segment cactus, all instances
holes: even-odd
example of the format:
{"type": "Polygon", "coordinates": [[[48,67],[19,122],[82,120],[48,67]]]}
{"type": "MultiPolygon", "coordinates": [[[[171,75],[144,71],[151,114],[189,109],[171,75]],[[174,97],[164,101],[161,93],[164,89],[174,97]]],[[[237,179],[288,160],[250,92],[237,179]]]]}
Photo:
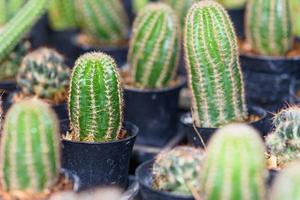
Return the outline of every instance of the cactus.
{"type": "Polygon", "coordinates": [[[61,31],[69,29],[73,29],[77,28],[76,15],[75,4],[74,0],[52,0],[50,6],[48,14],[49,14],[50,25],[52,29],[57,31],[61,31]]]}
{"type": "Polygon", "coordinates": [[[28,0],[0,0],[0,27],[6,24],[19,10],[26,2],[28,0]]]}
{"type": "Polygon", "coordinates": [[[114,44],[126,39],[128,35],[129,29],[129,21],[123,6],[119,0],[77,0],[75,5],[79,6],[77,10],[79,17],[78,23],[82,30],[89,36],[95,40],[104,43],[110,44],[114,44]]]}
{"type": "Polygon", "coordinates": [[[285,169],[281,172],[279,174],[276,178],[274,184],[270,193],[271,195],[270,199],[273,200],[295,200],[300,199],[299,185],[300,175],[299,169],[300,167],[300,163],[298,162],[290,165],[285,169]]]}
{"type": "Polygon", "coordinates": [[[246,5],[246,1],[248,0],[219,0],[217,1],[225,7],[225,8],[230,9],[237,9],[242,8],[246,5]]]}
{"type": "Polygon", "coordinates": [[[3,129],[3,134],[1,142],[1,184],[4,190],[8,192],[12,192],[17,190],[22,191],[41,192],[55,184],[58,180],[60,165],[60,140],[58,122],[57,118],[54,113],[46,103],[36,99],[30,99],[14,104],[7,113],[3,129]]]}
{"type": "Polygon", "coordinates": [[[300,1],[298,0],[290,0],[290,3],[289,3],[291,11],[292,17],[292,21],[294,33],[294,36],[295,34],[298,38],[300,35],[300,19],[299,21],[300,15],[300,1]]]}
{"type": "Polygon", "coordinates": [[[176,74],[180,49],[180,40],[179,25],[177,17],[170,7],[162,3],[150,3],[140,12],[135,21],[133,27],[133,34],[130,45],[128,56],[128,62],[130,66],[130,72],[137,87],[156,88],[167,86],[174,78],[176,74]]]}
{"type": "Polygon", "coordinates": [[[200,184],[199,173],[201,172],[203,157],[204,159],[204,151],[190,147],[177,147],[169,151],[162,152],[157,156],[154,165],[153,163],[154,184],[154,188],[159,190],[166,191],[181,195],[193,195],[191,190],[195,189],[195,190],[199,189],[200,184]]]}
{"type": "Polygon", "coordinates": [[[266,137],[266,144],[271,155],[275,156],[277,161],[278,166],[283,166],[292,161],[296,160],[300,158],[300,123],[299,125],[300,119],[300,107],[293,106],[286,109],[281,110],[279,113],[274,116],[273,121],[274,131],[266,137]]]}
{"type": "Polygon", "coordinates": [[[47,8],[48,0],[29,0],[19,11],[0,31],[0,62],[3,62],[12,51],[22,39],[25,33],[30,30],[31,27],[38,19],[44,12],[47,8]]]}
{"type": "Polygon", "coordinates": [[[136,14],[146,6],[150,1],[151,0],[133,0],[133,10],[135,14],[136,14]]]}
{"type": "Polygon", "coordinates": [[[192,113],[197,127],[214,128],[233,122],[244,121],[247,117],[247,110],[245,101],[244,86],[239,60],[237,41],[233,26],[225,9],[219,3],[212,1],[203,1],[194,4],[187,14],[184,37],[184,42],[185,58],[187,66],[189,83],[192,93],[192,113]]]}
{"type": "Polygon", "coordinates": [[[25,96],[36,96],[42,98],[53,100],[56,102],[62,102],[65,98],[69,81],[69,69],[64,63],[64,58],[54,50],[45,48],[41,48],[29,54],[23,59],[21,67],[19,70],[17,78],[17,83],[20,88],[22,92],[25,96]]]}
{"type": "Polygon", "coordinates": [[[289,6],[289,0],[283,0],[279,1],[273,0],[249,0],[246,11],[246,38],[247,42],[251,45],[253,51],[262,55],[275,56],[282,56],[286,54],[291,48],[293,43],[293,36],[292,29],[291,16],[289,6]]]}
{"type": "Polygon", "coordinates": [[[122,92],[117,67],[113,59],[108,55],[101,53],[87,53],[79,58],[76,62],[71,79],[69,95],[69,111],[73,140],[88,141],[101,141],[112,141],[118,139],[122,124],[123,110],[122,112],[123,101],[122,92]]]}
{"type": "Polygon", "coordinates": [[[264,155],[264,145],[258,133],[252,128],[246,125],[240,124],[230,124],[218,130],[210,141],[208,147],[206,158],[204,161],[201,173],[200,182],[201,183],[200,190],[205,200],[229,200],[227,199],[236,200],[251,199],[260,200],[264,200],[266,195],[265,184],[265,178],[267,174],[266,167],[266,161],[264,155]]]}

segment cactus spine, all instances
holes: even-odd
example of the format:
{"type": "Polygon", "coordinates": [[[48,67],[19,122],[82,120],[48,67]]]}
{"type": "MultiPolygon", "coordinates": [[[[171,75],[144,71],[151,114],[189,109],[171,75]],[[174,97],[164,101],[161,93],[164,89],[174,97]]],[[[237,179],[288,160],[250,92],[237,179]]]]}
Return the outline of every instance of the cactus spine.
{"type": "Polygon", "coordinates": [[[283,110],[274,116],[273,121],[274,129],[273,133],[269,134],[266,139],[266,144],[271,155],[275,156],[277,159],[277,163],[280,168],[291,162],[300,158],[300,123],[299,125],[300,119],[300,108],[295,106],[283,110]]]}
{"type": "Polygon", "coordinates": [[[52,29],[55,30],[59,31],[64,30],[77,28],[76,17],[75,3],[74,0],[52,0],[50,5],[49,14],[50,24],[52,29]]]}
{"type": "Polygon", "coordinates": [[[265,177],[267,173],[266,168],[266,161],[264,155],[264,145],[258,133],[252,128],[246,125],[240,124],[232,124],[224,127],[216,132],[209,144],[207,153],[201,173],[201,186],[200,188],[205,200],[229,200],[227,199],[236,200],[244,200],[249,199],[264,200],[266,192],[265,189],[265,177]]]}
{"type": "Polygon", "coordinates": [[[75,140],[86,141],[112,141],[118,139],[122,124],[122,119],[123,113],[122,109],[123,101],[122,92],[116,65],[113,59],[108,55],[101,53],[87,53],[79,58],[76,62],[71,79],[69,97],[69,110],[71,126],[75,140]]]}
{"type": "Polygon", "coordinates": [[[7,112],[3,130],[3,137],[1,141],[1,175],[1,183],[4,189],[9,192],[17,190],[23,191],[40,192],[54,185],[58,178],[60,166],[60,142],[58,123],[57,118],[54,113],[47,104],[36,99],[32,99],[17,103],[7,112]]]}
{"type": "Polygon", "coordinates": [[[28,0],[0,0],[0,27],[6,24],[19,10],[25,3],[28,0]]]}
{"type": "Polygon", "coordinates": [[[94,39],[104,43],[108,43],[110,44],[119,42],[127,38],[128,32],[129,31],[128,24],[128,18],[123,7],[123,6],[119,0],[78,0],[76,2],[78,7],[79,17],[79,24],[81,27],[81,29],[94,39]]]}
{"type": "Polygon", "coordinates": [[[293,41],[292,25],[291,21],[291,17],[289,7],[289,0],[249,0],[248,2],[246,14],[246,39],[247,41],[255,52],[263,55],[276,56],[283,56],[291,49],[293,41]]]}
{"type": "Polygon", "coordinates": [[[224,8],[219,4],[213,1],[203,1],[194,4],[188,13],[185,26],[184,41],[185,58],[187,65],[189,83],[192,93],[192,99],[193,117],[197,127],[215,128],[235,121],[243,121],[247,116],[247,110],[245,101],[244,86],[242,74],[240,67],[236,35],[228,15],[224,8]]]}
{"type": "Polygon", "coordinates": [[[131,74],[135,83],[138,87],[157,88],[166,86],[175,78],[178,63],[180,46],[180,40],[179,25],[177,17],[170,7],[162,3],[151,3],[144,8],[139,14],[134,22],[132,38],[130,42],[130,46],[128,56],[128,62],[130,66],[131,74]]]}

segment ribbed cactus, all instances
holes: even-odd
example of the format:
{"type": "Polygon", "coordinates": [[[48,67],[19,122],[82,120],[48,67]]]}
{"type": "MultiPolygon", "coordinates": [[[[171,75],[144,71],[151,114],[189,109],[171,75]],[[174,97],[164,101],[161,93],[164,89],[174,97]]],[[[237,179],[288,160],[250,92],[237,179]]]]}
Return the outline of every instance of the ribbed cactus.
{"type": "Polygon", "coordinates": [[[19,11],[0,31],[0,62],[3,62],[11,52],[22,39],[26,33],[44,12],[47,8],[47,3],[48,5],[49,0],[29,0],[19,11]]]}
{"type": "Polygon", "coordinates": [[[77,28],[75,2],[74,0],[51,0],[50,8],[48,13],[49,15],[50,25],[53,30],[60,31],[77,28]]]}
{"type": "MultiPolygon", "coordinates": [[[[246,5],[246,1],[248,0],[216,0],[226,8],[229,9],[237,9],[242,8],[246,5]]],[[[242,18],[241,20],[243,20],[242,18]]]]}
{"type": "Polygon", "coordinates": [[[300,170],[299,172],[300,167],[300,163],[298,162],[292,164],[282,171],[279,174],[276,178],[274,184],[270,193],[270,200],[299,200],[300,198],[300,192],[299,188],[300,182],[300,170]]]}
{"type": "Polygon", "coordinates": [[[264,55],[275,56],[283,56],[291,49],[293,41],[292,25],[291,20],[291,15],[289,7],[289,0],[279,0],[281,1],[273,0],[249,0],[247,5],[246,16],[246,38],[247,42],[251,45],[253,51],[260,54],[264,55]]]}
{"type": "Polygon", "coordinates": [[[6,24],[19,10],[26,2],[28,0],[0,0],[0,27],[6,24]]]}
{"type": "Polygon", "coordinates": [[[176,15],[168,5],[161,3],[151,3],[144,8],[139,14],[135,20],[133,27],[133,34],[130,45],[128,56],[128,63],[130,67],[131,74],[137,87],[154,88],[166,87],[175,77],[179,58],[180,46],[180,40],[179,23],[176,15]]]}
{"type": "Polygon", "coordinates": [[[292,18],[292,22],[293,26],[294,34],[295,35],[298,37],[300,37],[300,19],[299,21],[300,15],[300,1],[298,0],[290,0],[289,3],[291,11],[292,18]]]}
{"type": "Polygon", "coordinates": [[[73,139],[83,141],[112,141],[118,139],[122,124],[123,110],[122,111],[123,102],[122,91],[116,65],[113,59],[108,55],[101,53],[87,53],[79,58],[76,62],[71,79],[69,95],[69,112],[73,139]]]}
{"type": "Polygon", "coordinates": [[[120,0],[76,0],[76,4],[78,7],[77,11],[79,18],[79,25],[83,31],[89,35],[92,38],[99,41],[99,42],[106,43],[110,44],[117,43],[127,38],[129,30],[129,25],[128,18],[122,4],[120,0]]]}
{"type": "Polygon", "coordinates": [[[247,117],[247,110],[245,101],[244,86],[239,60],[237,41],[233,26],[227,13],[221,5],[213,1],[203,1],[194,4],[188,13],[186,20],[184,39],[185,58],[187,66],[189,85],[192,92],[192,101],[193,117],[197,127],[215,128],[227,124],[231,122],[242,121],[247,117]]]}
{"type": "Polygon", "coordinates": [[[35,192],[40,192],[52,186],[57,182],[60,168],[60,141],[58,121],[54,113],[46,103],[36,99],[30,99],[14,104],[7,113],[5,120],[1,142],[1,183],[2,187],[5,191],[12,192],[17,190],[35,192]]]}
{"type": "Polygon", "coordinates": [[[273,121],[274,129],[273,133],[269,134],[266,139],[266,144],[271,155],[275,156],[277,159],[277,164],[282,167],[292,161],[296,160],[300,158],[300,108],[295,106],[283,110],[274,116],[273,121]]]}
{"type": "Polygon", "coordinates": [[[160,153],[156,158],[155,162],[153,165],[154,183],[154,187],[159,190],[166,191],[181,195],[192,195],[192,190],[198,190],[200,186],[200,180],[199,175],[201,172],[203,159],[204,157],[204,152],[200,149],[189,147],[176,147],[174,149],[160,153]]]}
{"type": "Polygon", "coordinates": [[[53,100],[56,102],[62,102],[65,98],[69,81],[69,77],[70,71],[68,67],[64,63],[64,58],[58,53],[54,50],[45,48],[40,48],[29,54],[23,59],[21,67],[19,70],[17,78],[17,83],[20,88],[22,93],[27,96],[36,96],[42,98],[53,100]]]}
{"type": "Polygon", "coordinates": [[[266,167],[266,162],[264,154],[264,145],[258,133],[252,128],[246,125],[240,124],[232,124],[224,127],[216,132],[209,144],[207,153],[201,173],[201,191],[204,199],[207,200],[244,200],[249,199],[254,200],[264,200],[266,195],[265,184],[265,178],[267,174],[266,167]]]}
{"type": "Polygon", "coordinates": [[[146,6],[150,1],[151,0],[132,0],[133,8],[135,14],[136,14],[146,6]]]}

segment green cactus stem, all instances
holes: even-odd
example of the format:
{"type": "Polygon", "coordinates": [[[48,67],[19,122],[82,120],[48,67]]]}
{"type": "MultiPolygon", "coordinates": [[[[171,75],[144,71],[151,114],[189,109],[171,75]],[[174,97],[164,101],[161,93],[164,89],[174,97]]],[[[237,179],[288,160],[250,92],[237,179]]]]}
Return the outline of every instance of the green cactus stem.
{"type": "Polygon", "coordinates": [[[294,34],[295,35],[298,37],[300,37],[300,19],[299,21],[300,17],[300,1],[298,0],[290,0],[289,4],[290,6],[292,18],[292,22],[293,26],[294,34]]]}
{"type": "Polygon", "coordinates": [[[98,142],[118,140],[121,128],[123,112],[122,108],[123,104],[123,96],[116,64],[114,60],[108,55],[101,53],[87,53],[79,58],[76,62],[71,79],[69,95],[69,111],[71,126],[73,133],[73,139],[83,141],[98,142]]]}
{"type": "Polygon", "coordinates": [[[133,26],[133,34],[130,45],[128,56],[128,63],[130,67],[130,72],[137,87],[148,88],[159,88],[167,86],[175,78],[178,64],[180,48],[180,43],[179,22],[173,10],[165,4],[161,3],[151,3],[146,6],[139,14],[136,19],[133,26]]]}
{"type": "Polygon", "coordinates": [[[242,8],[246,5],[246,1],[248,0],[218,0],[219,3],[223,5],[226,9],[238,9],[242,8]]]}
{"type": "Polygon", "coordinates": [[[135,14],[139,14],[137,13],[144,8],[150,1],[151,0],[133,0],[133,9],[135,14]]]}
{"type": "Polygon", "coordinates": [[[6,24],[19,10],[26,2],[28,0],[0,0],[0,27],[6,24]]]}
{"type": "Polygon", "coordinates": [[[237,122],[244,121],[247,117],[247,110],[245,100],[244,84],[239,60],[237,41],[233,26],[227,13],[221,5],[213,1],[203,1],[194,4],[188,13],[185,26],[184,41],[185,58],[187,67],[189,86],[192,92],[192,113],[197,127],[216,128],[232,122],[237,122]]]}
{"type": "Polygon", "coordinates": [[[7,113],[3,129],[3,134],[1,142],[1,185],[5,191],[9,192],[18,191],[41,192],[51,187],[57,182],[60,168],[60,140],[58,122],[57,118],[54,113],[46,103],[36,99],[30,99],[14,104],[7,113]]]}
{"type": "Polygon", "coordinates": [[[247,4],[246,17],[246,39],[247,41],[255,52],[262,55],[275,56],[282,56],[286,54],[292,47],[293,42],[292,23],[290,10],[289,5],[289,0],[279,0],[281,1],[273,0],[249,0],[247,4]]]}
{"type": "Polygon", "coordinates": [[[218,130],[210,141],[209,144],[207,154],[203,166],[201,174],[201,185],[200,189],[205,200],[247,200],[245,199],[265,200],[266,193],[265,186],[265,178],[267,174],[266,167],[266,161],[264,155],[264,145],[258,133],[252,128],[246,125],[240,124],[231,124],[233,125],[228,125],[218,130]]]}

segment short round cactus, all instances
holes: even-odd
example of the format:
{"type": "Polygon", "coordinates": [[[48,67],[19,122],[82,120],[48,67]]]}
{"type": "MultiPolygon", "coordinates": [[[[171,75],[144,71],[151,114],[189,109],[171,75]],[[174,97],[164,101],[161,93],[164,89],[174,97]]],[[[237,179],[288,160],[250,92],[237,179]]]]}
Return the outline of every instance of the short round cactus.
{"type": "Polygon", "coordinates": [[[122,91],[116,65],[113,59],[108,55],[101,53],[87,53],[79,58],[76,62],[71,79],[69,95],[69,111],[73,140],[88,141],[92,142],[95,141],[100,141],[98,142],[117,140],[122,126],[123,108],[122,109],[123,103],[122,91]]]}
{"type": "Polygon", "coordinates": [[[192,195],[192,190],[198,190],[200,185],[200,180],[199,175],[201,172],[202,166],[202,162],[204,157],[204,153],[201,149],[197,149],[190,147],[186,147],[177,147],[171,150],[160,153],[156,158],[155,162],[153,166],[154,182],[154,187],[159,190],[166,191],[181,195],[192,195]]]}
{"type": "Polygon", "coordinates": [[[20,88],[22,93],[27,96],[36,96],[42,98],[53,100],[55,102],[60,102],[64,101],[68,86],[70,70],[64,63],[64,58],[54,50],[45,48],[41,48],[29,54],[23,59],[21,67],[19,70],[17,78],[17,83],[20,88]]]}
{"type": "Polygon", "coordinates": [[[204,200],[229,200],[227,199],[235,200],[244,200],[248,199],[265,200],[266,195],[265,182],[265,178],[267,174],[266,167],[266,161],[264,155],[264,145],[262,140],[256,131],[252,128],[246,125],[240,124],[231,124],[233,125],[228,125],[218,130],[210,141],[206,157],[201,173],[200,188],[204,200]]]}
{"type": "Polygon", "coordinates": [[[36,99],[30,99],[14,104],[7,113],[5,120],[1,142],[1,157],[0,155],[1,163],[1,184],[4,190],[8,192],[12,192],[17,190],[21,191],[40,192],[54,185],[58,179],[60,167],[60,141],[58,121],[54,113],[46,103],[36,99]]]}

